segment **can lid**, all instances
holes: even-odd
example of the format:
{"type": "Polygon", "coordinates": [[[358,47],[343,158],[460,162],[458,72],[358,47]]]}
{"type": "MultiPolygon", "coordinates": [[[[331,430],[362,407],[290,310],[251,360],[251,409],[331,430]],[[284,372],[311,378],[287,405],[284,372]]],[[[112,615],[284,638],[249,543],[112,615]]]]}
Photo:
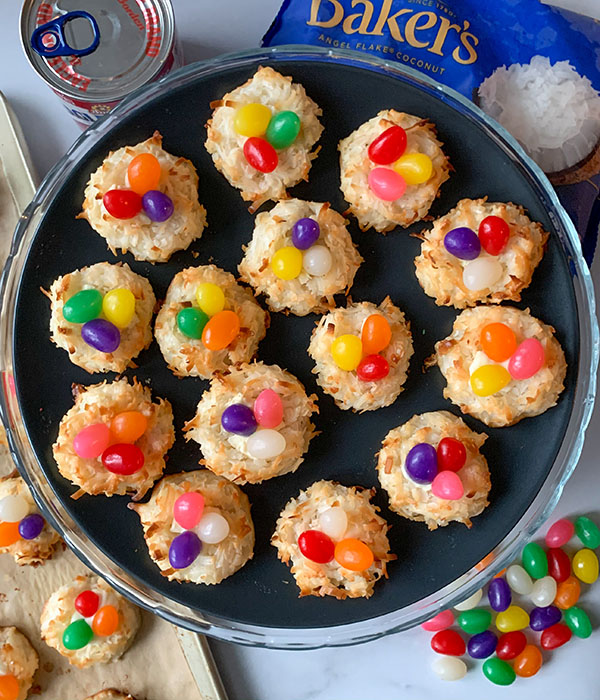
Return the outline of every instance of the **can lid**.
{"type": "Polygon", "coordinates": [[[26,0],[21,13],[21,38],[25,52],[37,72],[54,88],[64,94],[92,101],[112,101],[120,99],[136,88],[152,80],[169,57],[174,39],[174,16],[169,0],[95,0],[91,3],[80,0],[26,0]],[[81,5],[89,5],[84,12],[81,5]]]}

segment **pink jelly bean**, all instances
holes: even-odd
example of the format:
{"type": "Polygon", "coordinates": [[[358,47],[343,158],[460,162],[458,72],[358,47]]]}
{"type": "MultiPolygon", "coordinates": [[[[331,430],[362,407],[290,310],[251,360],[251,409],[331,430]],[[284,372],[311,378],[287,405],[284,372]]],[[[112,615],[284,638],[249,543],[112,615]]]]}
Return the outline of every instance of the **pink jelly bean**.
{"type": "Polygon", "coordinates": [[[564,518],[555,522],[548,531],[545,537],[545,542],[549,548],[556,548],[561,547],[567,543],[571,539],[574,534],[574,524],[566,518],[564,518]]]}
{"type": "Polygon", "coordinates": [[[456,500],[461,498],[464,493],[464,488],[460,477],[454,472],[449,470],[445,470],[438,473],[435,477],[431,485],[432,492],[436,497],[447,500],[456,500]]]}
{"type": "Polygon", "coordinates": [[[187,530],[194,528],[200,521],[202,517],[204,508],[204,497],[199,492],[187,492],[178,497],[175,502],[173,508],[173,516],[176,522],[182,527],[187,530]]]}
{"type": "Polygon", "coordinates": [[[271,389],[265,389],[259,394],[254,403],[253,409],[256,420],[259,425],[265,428],[275,428],[280,425],[283,419],[283,405],[280,397],[278,393],[271,389]]]}
{"type": "Polygon", "coordinates": [[[397,173],[393,170],[388,168],[379,167],[371,170],[368,176],[368,183],[371,190],[379,199],[386,201],[393,201],[404,195],[406,188],[406,181],[397,173]]]}
{"type": "Polygon", "coordinates": [[[94,459],[100,456],[110,444],[110,431],[108,426],[103,423],[97,423],[89,426],[78,432],[73,441],[73,446],[75,451],[78,456],[84,459],[94,459]]]}
{"type": "Polygon", "coordinates": [[[454,615],[451,610],[446,610],[439,613],[429,620],[421,624],[421,628],[427,631],[436,632],[446,629],[452,626],[454,622],[454,615]]]}
{"type": "Polygon", "coordinates": [[[528,338],[519,345],[511,357],[508,364],[508,370],[513,378],[518,380],[522,380],[530,378],[538,372],[544,364],[545,360],[545,356],[544,349],[540,341],[534,338],[528,338]]]}

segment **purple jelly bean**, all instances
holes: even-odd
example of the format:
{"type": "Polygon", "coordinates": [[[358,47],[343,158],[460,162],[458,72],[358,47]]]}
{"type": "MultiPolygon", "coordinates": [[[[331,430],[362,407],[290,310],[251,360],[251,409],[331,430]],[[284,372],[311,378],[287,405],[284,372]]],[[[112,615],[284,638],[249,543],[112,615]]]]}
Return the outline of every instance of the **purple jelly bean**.
{"type": "Polygon", "coordinates": [[[530,614],[530,626],[533,631],[542,631],[559,622],[562,616],[560,609],[555,606],[551,605],[544,607],[535,607],[530,614]]]}
{"type": "Polygon", "coordinates": [[[494,578],[490,583],[488,589],[488,600],[491,608],[498,612],[504,611],[510,606],[512,598],[510,587],[504,578],[494,578]]]}
{"type": "Polygon", "coordinates": [[[292,231],[292,240],[293,244],[297,249],[306,250],[316,243],[320,235],[320,227],[317,221],[311,218],[301,218],[295,222],[292,231]]]}
{"type": "Polygon", "coordinates": [[[98,318],[87,322],[81,327],[81,336],[86,343],[95,349],[101,352],[108,353],[114,352],[119,346],[120,342],[120,331],[114,324],[104,319],[98,318]]]}
{"type": "Polygon", "coordinates": [[[232,404],[225,409],[221,416],[221,422],[223,429],[228,432],[248,437],[253,434],[257,428],[257,422],[252,409],[243,404],[232,404]]]}
{"type": "Polygon", "coordinates": [[[497,644],[497,637],[492,631],[487,630],[471,637],[468,642],[467,647],[468,654],[473,658],[478,659],[483,659],[489,657],[495,652],[497,644]]]}
{"type": "Polygon", "coordinates": [[[142,196],[142,205],[145,213],[153,222],[164,222],[172,216],[174,209],[173,202],[169,196],[157,190],[150,190],[142,196]]]}
{"type": "Polygon", "coordinates": [[[444,238],[444,246],[448,252],[458,258],[465,260],[474,260],[479,256],[481,249],[481,244],[478,236],[473,230],[467,227],[458,227],[448,232],[444,238]]]}
{"type": "Polygon", "coordinates": [[[427,484],[432,482],[437,474],[438,469],[437,462],[437,456],[435,448],[430,443],[419,443],[410,450],[406,458],[405,467],[408,474],[416,483],[427,484]]]}
{"type": "Polygon", "coordinates": [[[198,556],[202,547],[202,542],[193,531],[188,530],[183,532],[174,538],[169,549],[169,562],[174,569],[184,569],[191,565],[198,556]]]}
{"type": "Polygon", "coordinates": [[[38,537],[44,528],[45,520],[40,514],[34,513],[25,517],[19,522],[18,529],[19,533],[23,539],[32,540],[38,537]]]}

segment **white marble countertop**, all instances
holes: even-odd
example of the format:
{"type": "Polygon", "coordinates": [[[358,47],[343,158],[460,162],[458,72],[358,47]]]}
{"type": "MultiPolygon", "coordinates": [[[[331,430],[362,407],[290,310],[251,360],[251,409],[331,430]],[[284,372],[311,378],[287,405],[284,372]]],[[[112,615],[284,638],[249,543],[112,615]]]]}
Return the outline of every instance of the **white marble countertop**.
{"type": "MultiPolygon", "coordinates": [[[[444,700],[469,700],[506,697],[508,691],[515,700],[561,700],[578,697],[588,700],[600,699],[600,586],[599,582],[582,596],[582,605],[590,615],[597,631],[589,640],[574,639],[563,648],[544,655],[546,664],[534,679],[519,679],[509,690],[491,685],[481,674],[479,662],[474,663],[466,678],[457,683],[442,683],[429,670],[434,653],[429,648],[429,634],[417,629],[356,647],[300,652],[289,652],[247,648],[213,641],[212,647],[231,700],[364,700],[370,697],[416,700],[434,697],[444,700]]],[[[80,133],[60,102],[30,68],[21,50],[18,34],[18,19],[21,3],[16,0],[4,0],[0,48],[0,89],[7,97],[19,118],[39,175],[43,176],[80,133]]],[[[187,63],[222,53],[257,46],[279,7],[280,0],[173,0],[179,34],[187,63]]],[[[600,522],[598,455],[600,451],[600,405],[594,414],[582,458],[557,507],[556,516],[594,512],[600,522]]],[[[560,0],[559,4],[600,18],[600,0],[560,0]]],[[[597,295],[600,291],[600,263],[598,257],[593,268],[597,295]]]]}

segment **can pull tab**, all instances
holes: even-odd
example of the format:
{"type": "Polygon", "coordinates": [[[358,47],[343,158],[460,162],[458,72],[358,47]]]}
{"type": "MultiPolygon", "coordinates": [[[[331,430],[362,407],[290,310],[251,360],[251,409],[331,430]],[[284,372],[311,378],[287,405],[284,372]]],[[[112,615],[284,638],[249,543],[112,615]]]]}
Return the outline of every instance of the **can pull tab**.
{"type": "Polygon", "coordinates": [[[31,37],[31,46],[39,55],[49,58],[59,56],[83,56],[91,53],[98,47],[100,36],[98,24],[92,15],[84,11],[72,11],[51,20],[35,29],[31,37]],[[82,18],[88,20],[91,26],[93,34],[92,42],[87,48],[74,48],[69,45],[64,34],[64,28],[67,23],[75,18],[82,18]]]}

